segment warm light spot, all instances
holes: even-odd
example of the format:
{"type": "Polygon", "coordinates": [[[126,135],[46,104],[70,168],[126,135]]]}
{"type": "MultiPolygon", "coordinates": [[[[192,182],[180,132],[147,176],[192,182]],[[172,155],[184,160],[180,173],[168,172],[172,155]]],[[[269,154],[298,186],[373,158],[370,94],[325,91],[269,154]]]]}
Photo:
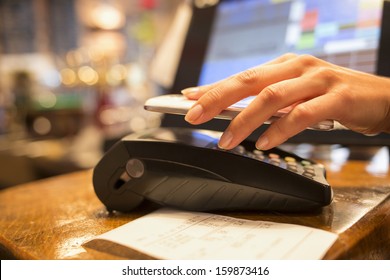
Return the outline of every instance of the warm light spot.
{"type": "Polygon", "coordinates": [[[109,30],[117,29],[123,26],[123,25],[125,21],[124,15],[117,9],[116,8],[106,4],[102,4],[97,6],[92,10],[91,17],[92,23],[97,27],[102,29],[109,30]]]}
{"type": "Polygon", "coordinates": [[[123,65],[117,64],[119,65],[114,65],[108,72],[106,76],[107,82],[112,85],[117,85],[121,83],[126,78],[127,74],[127,70],[125,66],[123,65]]]}
{"type": "Polygon", "coordinates": [[[99,79],[98,73],[91,67],[89,66],[82,66],[78,71],[78,73],[79,79],[83,82],[88,85],[93,85],[97,83],[99,79]]]}
{"type": "Polygon", "coordinates": [[[77,78],[76,74],[72,69],[66,68],[64,69],[62,69],[60,73],[61,77],[61,81],[64,85],[69,86],[73,86],[76,82],[76,78],[77,78]]]}

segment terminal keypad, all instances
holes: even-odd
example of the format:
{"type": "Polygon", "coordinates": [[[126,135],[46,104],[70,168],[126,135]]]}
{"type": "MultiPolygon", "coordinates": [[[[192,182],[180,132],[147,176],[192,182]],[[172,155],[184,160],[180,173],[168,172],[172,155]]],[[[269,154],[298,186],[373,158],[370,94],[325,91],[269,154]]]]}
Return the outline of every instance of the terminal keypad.
{"type": "Polygon", "coordinates": [[[310,179],[315,180],[322,183],[327,183],[325,177],[325,167],[321,164],[317,163],[307,160],[303,160],[297,157],[292,154],[288,156],[281,156],[276,153],[268,153],[265,151],[258,150],[248,151],[244,146],[240,145],[235,148],[228,151],[232,153],[248,157],[285,169],[289,171],[303,176],[310,179]]]}

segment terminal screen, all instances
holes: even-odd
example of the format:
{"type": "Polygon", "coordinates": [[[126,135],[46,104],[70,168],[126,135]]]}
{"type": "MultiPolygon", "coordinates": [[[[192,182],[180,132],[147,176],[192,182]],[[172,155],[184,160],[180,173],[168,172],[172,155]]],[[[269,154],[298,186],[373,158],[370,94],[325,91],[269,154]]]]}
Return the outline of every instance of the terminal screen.
{"type": "Polygon", "coordinates": [[[383,0],[244,0],[226,0],[219,3],[209,42],[199,80],[200,85],[214,82],[246,69],[266,62],[288,52],[300,54],[310,54],[338,65],[374,74],[376,66],[377,50],[379,42],[383,0]]]}

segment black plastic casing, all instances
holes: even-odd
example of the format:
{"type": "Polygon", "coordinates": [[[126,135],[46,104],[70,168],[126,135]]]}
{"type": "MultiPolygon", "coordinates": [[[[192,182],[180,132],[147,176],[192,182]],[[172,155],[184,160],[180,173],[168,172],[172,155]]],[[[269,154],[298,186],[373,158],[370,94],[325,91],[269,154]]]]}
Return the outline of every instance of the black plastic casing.
{"type": "MultiPolygon", "coordinates": [[[[199,211],[232,210],[300,211],[323,207],[331,203],[332,199],[332,190],[330,186],[290,171],[247,156],[221,150],[215,148],[217,139],[208,136],[204,136],[203,132],[192,129],[177,129],[159,128],[143,134],[135,134],[124,138],[113,146],[104,156],[94,169],[93,176],[93,183],[95,191],[98,197],[109,210],[128,212],[138,206],[146,199],[162,205],[186,210],[199,211]],[[143,171],[140,177],[134,178],[126,167],[127,162],[134,159],[142,163],[143,171]],[[209,137],[210,143],[202,147],[197,138],[209,137]],[[165,133],[174,139],[162,140],[160,136],[165,133]],[[158,139],[153,136],[160,135],[158,139]]],[[[276,148],[269,152],[278,154],[282,157],[291,156],[299,160],[304,159],[276,148]]],[[[244,142],[243,146],[251,152],[255,147],[253,142],[244,142]]]]}

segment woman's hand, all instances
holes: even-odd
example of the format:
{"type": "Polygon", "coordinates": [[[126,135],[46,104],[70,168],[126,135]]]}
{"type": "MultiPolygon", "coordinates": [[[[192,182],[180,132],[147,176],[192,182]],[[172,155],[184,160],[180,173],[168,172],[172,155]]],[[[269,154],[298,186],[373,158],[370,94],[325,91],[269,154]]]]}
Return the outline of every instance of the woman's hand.
{"type": "Polygon", "coordinates": [[[390,132],[390,79],[348,69],[324,61],[308,55],[301,55],[287,54],[267,63],[247,70],[210,85],[184,89],[182,93],[190,99],[199,99],[187,114],[185,120],[192,124],[200,124],[210,120],[227,107],[246,97],[254,95],[255,99],[236,117],[232,121],[220,139],[219,146],[224,149],[232,149],[252,133],[256,128],[260,126],[276,112],[287,107],[292,107],[291,111],[283,117],[272,123],[259,139],[256,144],[258,149],[269,149],[278,145],[308,127],[327,119],[335,120],[350,129],[365,134],[372,134],[382,132],[390,132]]]}

